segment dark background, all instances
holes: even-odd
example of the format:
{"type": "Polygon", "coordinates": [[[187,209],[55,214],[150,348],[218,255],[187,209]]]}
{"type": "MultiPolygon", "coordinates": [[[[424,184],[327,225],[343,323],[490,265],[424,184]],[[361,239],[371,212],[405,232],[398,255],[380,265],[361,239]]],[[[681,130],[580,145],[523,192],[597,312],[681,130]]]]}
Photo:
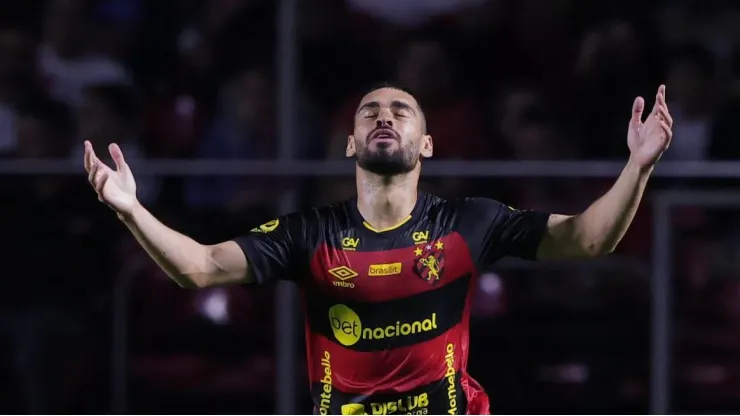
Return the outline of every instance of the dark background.
{"type": "MultiPolygon", "coordinates": [[[[4,244],[0,301],[0,413],[108,413],[113,409],[113,351],[124,349],[128,392],[125,411],[140,413],[272,413],[283,398],[275,395],[276,361],[275,286],[184,291],[169,281],[89,188],[82,170],[82,140],[91,140],[102,155],[108,142],[120,142],[134,171],[147,159],[272,160],[279,156],[279,120],[285,108],[278,105],[277,2],[268,0],[7,0],[0,3],[0,165],[18,161],[18,176],[3,168],[0,214],[4,244]],[[75,163],[65,174],[23,174],[41,170],[47,157],[75,163]],[[114,326],[111,316],[125,307],[127,322],[114,326]]],[[[579,160],[627,161],[626,129],[634,96],[644,95],[650,108],[659,83],[665,82],[674,124],[674,143],[662,159],[688,165],[740,158],[740,9],[734,1],[654,0],[298,0],[296,78],[291,150],[296,159],[341,159],[358,99],[367,85],[380,81],[396,82],[413,90],[425,109],[438,160],[550,161],[579,160]]],[[[585,264],[504,264],[481,278],[475,304],[470,372],[488,389],[495,413],[635,413],[648,412],[651,332],[650,263],[655,257],[651,197],[659,190],[738,188],[736,179],[693,178],[689,168],[683,178],[655,178],[633,226],[614,256],[585,264]]],[[[672,240],[666,243],[672,266],[671,407],[675,412],[740,411],[740,280],[737,211],[684,207],[671,211],[672,240]]],[[[289,192],[298,207],[338,200],[354,192],[352,178],[139,175],[139,198],[166,223],[208,244],[234,237],[286,208],[281,197],[289,192]]],[[[451,178],[424,180],[423,187],[437,193],[491,196],[517,207],[568,213],[578,212],[611,186],[614,175],[601,177],[451,178]]],[[[302,355],[294,371],[303,410],[311,411],[302,355]]],[[[302,331],[278,326],[277,331],[302,331]]]]}

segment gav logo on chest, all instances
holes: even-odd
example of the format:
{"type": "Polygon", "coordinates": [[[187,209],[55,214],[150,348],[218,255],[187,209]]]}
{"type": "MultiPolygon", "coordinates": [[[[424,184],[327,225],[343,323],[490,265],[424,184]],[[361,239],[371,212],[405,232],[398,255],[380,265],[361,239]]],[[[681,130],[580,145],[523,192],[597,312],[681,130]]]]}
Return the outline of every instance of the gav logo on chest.
{"type": "Polygon", "coordinates": [[[414,250],[415,259],[414,268],[414,272],[424,280],[431,284],[436,284],[441,278],[445,267],[444,244],[441,240],[434,243],[416,246],[414,250]]]}
{"type": "Polygon", "coordinates": [[[360,242],[360,238],[348,237],[344,237],[341,241],[341,245],[344,250],[353,251],[357,249],[360,242]]]}

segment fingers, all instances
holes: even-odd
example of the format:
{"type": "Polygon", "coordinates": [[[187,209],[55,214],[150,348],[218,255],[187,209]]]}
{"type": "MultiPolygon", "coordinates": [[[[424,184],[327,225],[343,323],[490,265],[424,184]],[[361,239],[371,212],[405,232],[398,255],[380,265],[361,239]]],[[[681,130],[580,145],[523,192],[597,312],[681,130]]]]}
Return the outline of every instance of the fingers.
{"type": "Polygon", "coordinates": [[[665,85],[661,84],[658,89],[653,109],[653,113],[658,114],[660,107],[664,107],[667,108],[667,105],[665,97],[665,93],[666,89],[665,85]]]}
{"type": "Polygon", "coordinates": [[[672,137],[672,130],[670,125],[666,122],[662,120],[661,119],[660,124],[660,125],[665,135],[666,140],[665,143],[666,149],[669,144],[670,144],[672,137]]]}
{"type": "Polygon", "coordinates": [[[84,141],[84,155],[83,159],[85,170],[90,173],[90,169],[93,167],[93,161],[96,157],[92,145],[89,141],[84,141]]]}
{"type": "Polygon", "coordinates": [[[632,117],[631,121],[634,123],[638,123],[642,122],[642,117],[644,109],[645,103],[644,99],[641,97],[636,97],[633,104],[632,113],[632,117]]]}
{"type": "Polygon", "coordinates": [[[95,178],[94,185],[95,190],[98,195],[100,200],[102,201],[102,191],[104,187],[110,176],[108,172],[103,171],[99,171],[97,177],[95,178]]]}
{"type": "Polygon", "coordinates": [[[658,114],[658,110],[660,106],[662,101],[663,101],[662,96],[660,93],[656,93],[654,104],[653,109],[652,107],[651,113],[652,115],[656,115],[658,114]]]}
{"type": "Polygon", "coordinates": [[[122,151],[116,143],[109,144],[109,152],[113,160],[118,171],[124,171],[127,167],[122,151]]]}
{"type": "Polygon", "coordinates": [[[102,188],[100,185],[101,178],[105,175],[106,177],[110,175],[111,169],[99,160],[95,156],[91,162],[92,164],[88,172],[88,180],[95,190],[99,193],[102,188]]]}
{"type": "Polygon", "coordinates": [[[657,116],[663,121],[671,128],[673,124],[673,120],[667,108],[667,106],[663,105],[658,108],[658,111],[657,116]]]}
{"type": "Polygon", "coordinates": [[[672,137],[672,129],[670,125],[665,121],[661,120],[660,123],[661,127],[668,138],[670,140],[672,137]]]}
{"type": "Polygon", "coordinates": [[[93,186],[94,184],[94,179],[97,172],[97,167],[98,166],[94,165],[88,169],[88,180],[93,186]]]}
{"type": "MultiPolygon", "coordinates": [[[[113,172],[108,166],[98,159],[95,153],[92,145],[89,141],[85,141],[84,162],[85,168],[88,173],[88,180],[98,195],[98,199],[102,202],[102,192],[105,185],[113,172]]],[[[118,170],[128,169],[121,150],[119,146],[115,144],[110,144],[109,150],[118,170]]]]}
{"type": "Polygon", "coordinates": [[[88,140],[85,143],[85,167],[88,174],[88,179],[92,184],[96,173],[100,168],[102,164],[97,157],[91,144],[88,140]]]}
{"type": "Polygon", "coordinates": [[[661,121],[661,126],[664,121],[670,130],[673,124],[673,120],[671,115],[670,115],[665,97],[666,87],[665,85],[661,84],[658,89],[656,96],[656,99],[653,112],[656,117],[661,121]]]}
{"type": "MultiPolygon", "coordinates": [[[[98,158],[95,153],[92,145],[88,140],[83,143],[85,148],[83,161],[85,169],[89,174],[94,169],[98,163],[102,163],[98,158]]],[[[122,170],[128,167],[126,163],[121,149],[117,144],[114,143],[109,145],[109,152],[115,164],[117,170],[122,170]]]]}

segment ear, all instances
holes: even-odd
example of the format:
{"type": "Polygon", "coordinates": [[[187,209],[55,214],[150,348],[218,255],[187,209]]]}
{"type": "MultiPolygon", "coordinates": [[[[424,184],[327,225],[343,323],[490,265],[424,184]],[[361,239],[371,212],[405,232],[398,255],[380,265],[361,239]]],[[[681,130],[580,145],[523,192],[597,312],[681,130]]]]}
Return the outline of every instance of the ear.
{"type": "Polygon", "coordinates": [[[428,158],[432,157],[433,153],[433,141],[431,135],[425,135],[421,137],[420,154],[423,158],[428,158]]]}
{"type": "Polygon", "coordinates": [[[355,142],[354,137],[353,135],[349,135],[348,138],[345,154],[346,157],[350,158],[355,156],[356,154],[355,142]]]}

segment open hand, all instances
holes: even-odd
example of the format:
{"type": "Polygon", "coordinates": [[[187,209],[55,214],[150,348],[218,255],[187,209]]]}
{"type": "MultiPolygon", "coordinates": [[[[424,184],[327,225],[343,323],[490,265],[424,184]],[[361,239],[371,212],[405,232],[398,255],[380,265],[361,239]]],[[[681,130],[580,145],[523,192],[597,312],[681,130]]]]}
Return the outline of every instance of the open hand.
{"type": "Polygon", "coordinates": [[[121,216],[129,216],[138,202],[136,196],[136,184],[129,167],[126,163],[120,147],[116,144],[109,144],[109,151],[116,167],[115,171],[98,159],[90,142],[85,140],[84,165],[87,172],[89,181],[98,195],[98,199],[109,206],[121,216]]]}
{"type": "Polygon", "coordinates": [[[628,145],[631,152],[631,160],[643,168],[650,168],[658,161],[665,150],[669,147],[672,136],[672,127],[673,121],[670,115],[665,99],[666,85],[661,85],[658,89],[653,109],[643,123],[643,111],[646,103],[642,97],[637,97],[634,102],[633,109],[628,131],[628,145]]]}

